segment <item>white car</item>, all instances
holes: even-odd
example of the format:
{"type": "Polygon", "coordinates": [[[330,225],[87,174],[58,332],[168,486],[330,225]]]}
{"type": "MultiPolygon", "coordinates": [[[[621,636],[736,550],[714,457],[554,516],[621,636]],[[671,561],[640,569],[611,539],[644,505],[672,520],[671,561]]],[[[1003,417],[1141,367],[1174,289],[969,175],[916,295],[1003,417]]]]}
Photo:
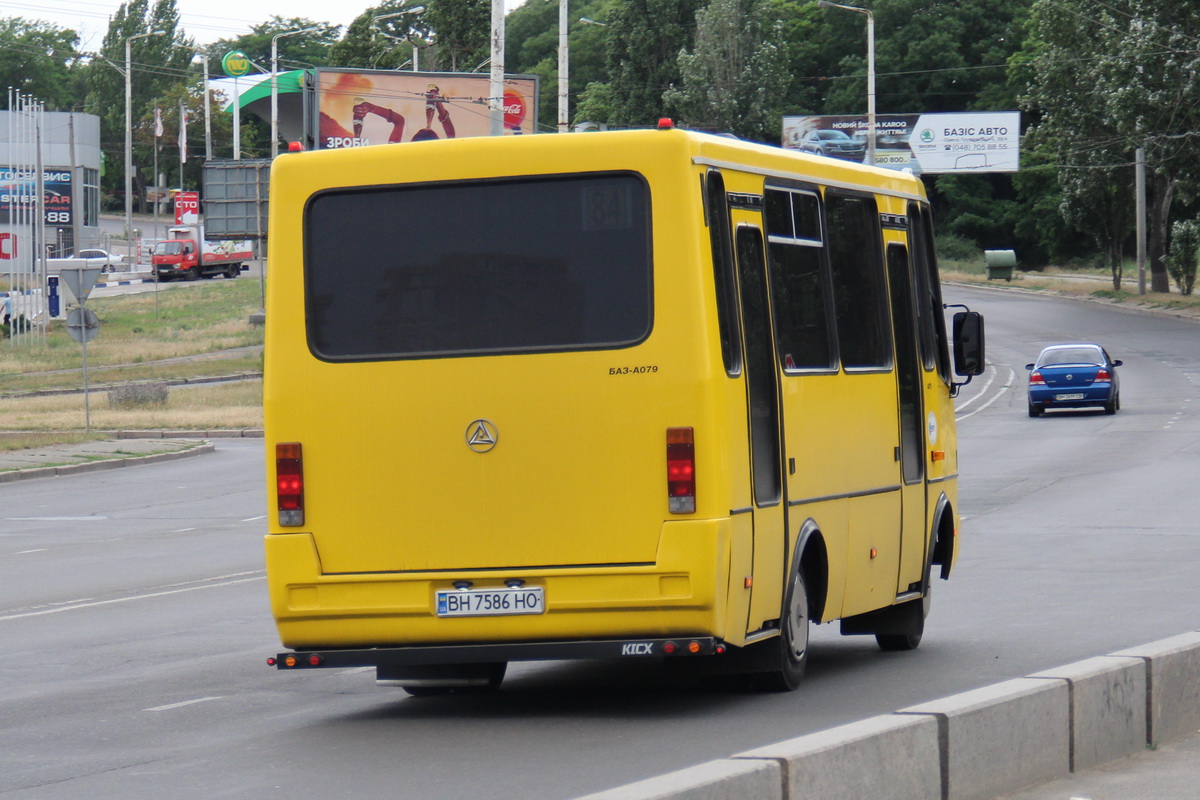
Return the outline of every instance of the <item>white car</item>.
{"type": "Polygon", "coordinates": [[[101,267],[103,272],[110,273],[122,268],[126,260],[125,255],[113,254],[101,249],[88,248],[79,250],[72,258],[86,260],[88,267],[101,267]]]}

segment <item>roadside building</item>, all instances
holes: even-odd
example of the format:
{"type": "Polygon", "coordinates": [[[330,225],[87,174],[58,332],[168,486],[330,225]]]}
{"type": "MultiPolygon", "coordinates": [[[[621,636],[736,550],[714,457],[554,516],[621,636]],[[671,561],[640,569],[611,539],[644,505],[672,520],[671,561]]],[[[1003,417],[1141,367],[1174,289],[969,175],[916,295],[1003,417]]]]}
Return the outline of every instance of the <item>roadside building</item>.
{"type": "Polygon", "coordinates": [[[0,111],[0,258],[15,251],[17,242],[28,237],[30,245],[41,239],[50,258],[70,255],[78,248],[102,246],[99,213],[101,158],[99,117],[91,114],[70,112],[43,112],[33,115],[16,111],[0,111]],[[37,173],[40,164],[42,174],[44,207],[43,213],[44,233],[40,232],[36,223],[37,173]]]}

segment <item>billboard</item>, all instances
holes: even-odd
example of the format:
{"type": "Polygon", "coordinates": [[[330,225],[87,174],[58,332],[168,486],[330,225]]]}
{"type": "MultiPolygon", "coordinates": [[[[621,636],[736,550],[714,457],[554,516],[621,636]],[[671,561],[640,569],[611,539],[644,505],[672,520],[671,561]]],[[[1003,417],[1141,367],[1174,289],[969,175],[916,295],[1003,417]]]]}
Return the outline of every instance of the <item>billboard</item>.
{"type": "MultiPolygon", "coordinates": [[[[325,149],[448,138],[459,138],[490,135],[490,121],[487,101],[490,91],[490,75],[475,73],[436,73],[319,69],[316,73],[317,100],[315,104],[317,149],[325,149]]],[[[506,134],[531,134],[536,131],[537,76],[508,76],[504,83],[504,128],[506,134]]]]}
{"type": "MultiPolygon", "coordinates": [[[[0,167],[0,225],[32,217],[36,204],[36,171],[0,167]],[[26,209],[23,213],[17,209],[26,209]]],[[[43,170],[43,184],[45,223],[52,226],[69,226],[73,219],[72,173],[70,169],[52,167],[43,170]]]]}
{"type": "MultiPolygon", "coordinates": [[[[913,173],[1016,172],[1019,168],[1020,112],[1008,111],[876,115],[876,166],[897,169],[912,169],[913,173]]],[[[783,144],[785,148],[838,157],[862,163],[866,158],[867,118],[864,114],[837,116],[784,116],[783,121],[783,144]]]]}

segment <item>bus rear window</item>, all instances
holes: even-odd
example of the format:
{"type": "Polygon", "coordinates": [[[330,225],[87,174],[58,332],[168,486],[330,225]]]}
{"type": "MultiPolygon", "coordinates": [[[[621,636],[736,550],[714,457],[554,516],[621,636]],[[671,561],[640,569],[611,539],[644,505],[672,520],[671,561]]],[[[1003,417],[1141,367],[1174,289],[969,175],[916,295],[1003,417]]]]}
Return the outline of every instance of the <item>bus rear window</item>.
{"type": "Polygon", "coordinates": [[[319,194],[307,204],[305,226],[305,279],[309,346],[317,357],[327,360],[375,360],[500,353],[616,348],[635,344],[647,336],[651,326],[652,292],[649,191],[641,177],[625,173],[468,183],[464,182],[340,190],[319,194]]]}

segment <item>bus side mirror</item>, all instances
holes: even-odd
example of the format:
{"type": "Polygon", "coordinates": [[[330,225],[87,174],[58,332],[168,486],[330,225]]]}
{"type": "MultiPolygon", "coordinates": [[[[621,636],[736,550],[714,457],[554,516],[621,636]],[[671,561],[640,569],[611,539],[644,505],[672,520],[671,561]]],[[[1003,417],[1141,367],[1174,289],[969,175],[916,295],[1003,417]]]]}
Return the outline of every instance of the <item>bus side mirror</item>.
{"type": "Polygon", "coordinates": [[[955,371],[960,375],[971,377],[981,374],[985,366],[984,324],[982,315],[978,312],[966,311],[956,313],[953,318],[954,361],[955,371]]]}

